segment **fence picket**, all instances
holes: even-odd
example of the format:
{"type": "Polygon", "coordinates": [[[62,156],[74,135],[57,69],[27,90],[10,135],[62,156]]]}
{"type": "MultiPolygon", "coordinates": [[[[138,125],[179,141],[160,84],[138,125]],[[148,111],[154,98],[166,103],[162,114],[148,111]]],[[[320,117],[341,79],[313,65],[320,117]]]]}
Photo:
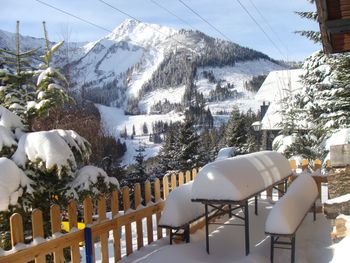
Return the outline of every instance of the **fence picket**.
{"type": "MultiPolygon", "coordinates": [[[[107,232],[100,235],[101,253],[101,259],[102,263],[106,263],[109,262],[108,247],[108,230],[107,232]]],[[[98,201],[98,221],[99,223],[103,222],[107,219],[106,214],[106,201],[103,195],[100,195],[98,201]]]]}
{"type": "MultiPolygon", "coordinates": [[[[114,229],[113,227],[113,239],[114,256],[115,262],[119,261],[121,259],[120,242],[120,227],[118,223],[117,225],[114,229]]],[[[111,197],[111,207],[112,217],[115,218],[119,213],[119,195],[117,191],[113,191],[111,197]]]]}
{"type": "Polygon", "coordinates": [[[171,177],[171,190],[174,190],[175,189],[177,185],[176,178],[176,174],[172,174],[171,177]]]}
{"type": "Polygon", "coordinates": [[[20,214],[16,213],[10,217],[10,223],[11,239],[11,243],[12,247],[14,247],[18,244],[20,243],[24,243],[23,224],[22,216],[20,214]]]}
{"type": "Polygon", "coordinates": [[[179,186],[183,185],[184,183],[184,176],[183,172],[180,172],[178,176],[178,182],[179,186]]]}
{"type": "Polygon", "coordinates": [[[290,163],[290,168],[295,172],[297,168],[296,160],[295,161],[294,159],[289,161],[290,163]]]}
{"type": "MultiPolygon", "coordinates": [[[[51,227],[51,231],[53,234],[57,233],[61,233],[61,222],[60,207],[57,205],[52,205],[50,208],[50,215],[51,227]]],[[[64,262],[63,248],[59,248],[54,251],[54,262],[57,263],[64,262]]]]}
{"type": "MultiPolygon", "coordinates": [[[[147,234],[148,244],[152,243],[153,241],[153,225],[152,214],[150,215],[148,215],[146,219],[147,223],[147,234]]],[[[146,206],[150,205],[151,203],[151,186],[150,181],[147,180],[145,183],[145,198],[146,206]]]]}
{"type": "Polygon", "coordinates": [[[303,159],[301,163],[301,167],[303,171],[308,168],[309,163],[307,159],[303,159]]]}
{"type": "Polygon", "coordinates": [[[314,171],[315,171],[322,168],[322,164],[321,160],[317,159],[314,161],[314,171]]]}
{"type": "MultiPolygon", "coordinates": [[[[142,248],[143,246],[143,232],[142,221],[143,220],[140,219],[136,220],[137,239],[137,245],[138,249],[142,248]]],[[[134,187],[134,195],[135,209],[137,209],[141,204],[141,187],[139,183],[136,183],[134,187]]]]}
{"type": "Polygon", "coordinates": [[[167,198],[169,194],[169,182],[168,177],[166,174],[163,178],[163,198],[164,200],[167,199],[167,198]]]}
{"type": "MultiPolygon", "coordinates": [[[[160,182],[158,178],[156,178],[154,182],[154,195],[155,203],[159,202],[161,200],[160,193],[160,182]]],[[[162,229],[163,228],[157,227],[157,238],[158,240],[162,238],[162,229]]],[[[161,212],[157,212],[156,215],[156,220],[157,226],[159,225],[160,218],[161,216],[161,212]]]]}
{"type": "Polygon", "coordinates": [[[191,181],[191,173],[188,171],[186,171],[185,176],[185,182],[187,183],[191,181]]]}
{"type": "Polygon", "coordinates": [[[195,179],[197,175],[197,170],[198,169],[194,168],[192,170],[192,180],[196,180],[195,179]]]}
{"type": "MultiPolygon", "coordinates": [[[[32,228],[33,240],[39,238],[44,238],[43,218],[42,212],[40,209],[34,209],[32,213],[32,228]]],[[[35,263],[45,263],[46,261],[45,255],[43,254],[35,257],[35,263]]]]}
{"type": "MultiPolygon", "coordinates": [[[[125,225],[125,234],[126,250],[126,254],[129,255],[133,253],[132,240],[131,222],[126,224],[125,225]]],[[[123,190],[123,203],[124,213],[126,213],[130,208],[130,202],[129,189],[128,187],[124,187],[123,190]]]]}
{"type": "MultiPolygon", "coordinates": [[[[68,209],[69,227],[71,232],[72,228],[77,228],[78,224],[77,223],[77,205],[75,200],[71,200],[68,205],[68,209]]],[[[80,262],[80,255],[79,246],[79,242],[76,243],[71,245],[71,259],[73,263],[78,262],[76,263],[80,262]]]]}

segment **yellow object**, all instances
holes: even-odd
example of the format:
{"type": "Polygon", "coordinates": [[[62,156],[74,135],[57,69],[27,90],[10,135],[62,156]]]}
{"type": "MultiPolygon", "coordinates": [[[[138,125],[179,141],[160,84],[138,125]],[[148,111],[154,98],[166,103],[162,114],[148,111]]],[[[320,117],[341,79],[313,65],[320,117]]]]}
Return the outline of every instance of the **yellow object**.
{"type": "MultiPolygon", "coordinates": [[[[62,221],[61,226],[62,230],[63,230],[67,232],[71,231],[70,230],[69,223],[68,221],[62,221]]],[[[77,224],[77,228],[80,230],[84,229],[85,227],[85,223],[78,222],[77,224]]],[[[83,246],[83,242],[79,242],[79,246],[83,246]]]]}

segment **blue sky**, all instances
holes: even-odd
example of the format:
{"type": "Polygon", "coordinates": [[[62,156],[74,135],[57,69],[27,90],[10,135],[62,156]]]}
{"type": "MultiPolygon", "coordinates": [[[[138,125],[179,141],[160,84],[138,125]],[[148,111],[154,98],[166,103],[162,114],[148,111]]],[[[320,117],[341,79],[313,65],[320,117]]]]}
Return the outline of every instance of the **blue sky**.
{"type": "MultiPolygon", "coordinates": [[[[318,24],[302,19],[293,12],[314,10],[315,6],[304,0],[240,0],[281,51],[278,51],[265,35],[242,8],[237,0],[182,0],[218,29],[233,42],[261,51],[276,59],[303,60],[321,47],[294,33],[295,30],[308,29],[318,30],[318,24]],[[256,6],[265,19],[257,12],[252,3],[256,6]]],[[[42,37],[42,21],[46,21],[50,40],[56,41],[68,38],[72,41],[94,41],[109,33],[68,16],[39,3],[34,0],[0,0],[1,7],[0,24],[0,29],[15,33],[16,20],[21,20],[20,34],[38,37],[42,37]]],[[[185,20],[189,24],[185,24],[156,5],[150,0],[104,0],[112,5],[147,23],[155,23],[170,27],[191,29],[190,26],[214,37],[223,37],[185,7],[177,0],[154,0],[185,20]]],[[[128,17],[116,11],[97,0],[41,0],[112,31],[128,17]]]]}

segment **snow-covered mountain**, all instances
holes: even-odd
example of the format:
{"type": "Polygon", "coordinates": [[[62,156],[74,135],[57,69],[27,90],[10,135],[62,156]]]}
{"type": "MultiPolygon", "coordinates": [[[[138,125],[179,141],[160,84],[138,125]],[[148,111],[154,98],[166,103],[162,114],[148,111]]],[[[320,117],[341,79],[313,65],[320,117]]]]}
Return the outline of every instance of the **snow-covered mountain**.
{"type": "MultiPolygon", "coordinates": [[[[266,55],[227,41],[212,38],[198,31],[178,30],[153,24],[146,24],[128,19],[108,35],[96,41],[84,44],[78,43],[70,43],[62,48],[57,63],[65,69],[70,76],[71,85],[79,92],[83,90],[86,97],[96,102],[104,104],[125,107],[129,98],[136,98],[142,111],[149,112],[152,104],[158,102],[154,99],[148,99],[153,95],[162,93],[169,89],[177,89],[184,90],[184,86],[194,81],[200,90],[206,94],[218,84],[210,85],[202,75],[203,71],[212,71],[217,81],[231,83],[238,92],[244,92],[243,83],[256,75],[266,74],[272,70],[283,69],[280,65],[266,55]]],[[[43,39],[21,36],[21,47],[23,51],[39,47],[43,47],[44,43],[43,39]]],[[[15,35],[11,33],[0,31],[0,49],[13,49],[15,45],[15,35]]],[[[173,98],[174,101],[180,101],[182,98],[173,98]]],[[[181,96],[184,92],[176,92],[181,96]]]]}
{"type": "MultiPolygon", "coordinates": [[[[174,120],[183,118],[181,112],[173,112],[174,108],[180,105],[185,109],[184,97],[189,94],[189,88],[194,88],[196,93],[202,93],[207,107],[214,116],[215,124],[228,119],[228,114],[235,105],[245,111],[249,109],[257,110],[262,102],[254,99],[255,93],[247,90],[246,85],[254,76],[266,75],[271,71],[285,68],[263,53],[223,40],[211,38],[200,31],[178,30],[158,25],[140,23],[134,20],[127,20],[106,36],[93,42],[85,43],[65,43],[55,58],[57,64],[69,78],[70,86],[84,97],[97,103],[120,108],[113,110],[104,110],[100,107],[101,115],[107,130],[119,137],[119,132],[125,128],[130,130],[134,124],[138,130],[144,121],[151,127],[153,121],[164,119],[174,120]],[[115,116],[119,116],[118,121],[107,121],[112,117],[112,112],[118,112],[115,116]],[[125,111],[134,114],[139,114],[140,118],[123,115],[125,111]],[[225,90],[225,96],[221,96],[221,90],[225,90]]],[[[21,47],[22,51],[40,47],[44,48],[44,40],[31,37],[21,36],[21,47]]],[[[0,49],[15,49],[15,34],[0,30],[0,49]]]]}

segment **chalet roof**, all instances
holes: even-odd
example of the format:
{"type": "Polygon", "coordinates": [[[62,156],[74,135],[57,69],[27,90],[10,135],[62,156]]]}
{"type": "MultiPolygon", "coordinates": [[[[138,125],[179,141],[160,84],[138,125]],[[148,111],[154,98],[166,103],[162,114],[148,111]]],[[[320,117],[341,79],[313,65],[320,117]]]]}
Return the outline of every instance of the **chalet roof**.
{"type": "Polygon", "coordinates": [[[302,84],[299,76],[303,73],[303,69],[295,69],[293,70],[288,70],[274,71],[270,72],[260,88],[258,92],[255,96],[255,99],[261,102],[268,102],[270,105],[267,111],[262,120],[262,130],[279,130],[283,127],[279,126],[282,121],[282,116],[281,111],[284,105],[283,101],[286,97],[297,94],[302,91],[302,84]]]}
{"type": "Polygon", "coordinates": [[[350,51],[350,2],[347,0],[316,0],[317,11],[320,28],[322,42],[325,53],[333,53],[346,52],[350,51]]]}

